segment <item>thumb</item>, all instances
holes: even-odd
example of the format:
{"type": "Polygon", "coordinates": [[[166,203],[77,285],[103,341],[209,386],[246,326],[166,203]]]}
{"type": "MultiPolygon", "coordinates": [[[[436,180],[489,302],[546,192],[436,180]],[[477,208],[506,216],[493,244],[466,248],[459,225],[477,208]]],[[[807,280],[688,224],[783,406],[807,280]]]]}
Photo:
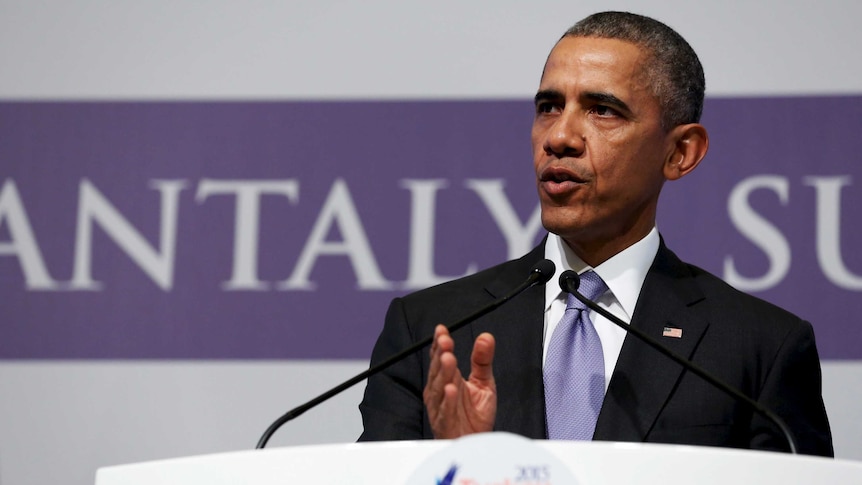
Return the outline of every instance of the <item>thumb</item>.
{"type": "Polygon", "coordinates": [[[482,333],[477,338],[474,344],[471,360],[471,371],[470,380],[479,383],[484,383],[484,385],[494,385],[494,379],[492,366],[495,350],[495,339],[490,333],[482,333]]]}

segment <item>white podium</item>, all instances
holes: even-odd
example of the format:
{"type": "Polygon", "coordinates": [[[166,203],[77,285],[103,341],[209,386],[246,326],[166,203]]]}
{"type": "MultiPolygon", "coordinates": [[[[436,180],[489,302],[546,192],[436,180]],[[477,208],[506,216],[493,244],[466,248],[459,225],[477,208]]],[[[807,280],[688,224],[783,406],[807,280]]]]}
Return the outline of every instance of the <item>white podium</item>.
{"type": "Polygon", "coordinates": [[[290,484],[371,484],[442,483],[483,485],[488,482],[472,478],[467,466],[475,453],[491,456],[510,484],[538,485],[565,484],[589,485],[620,484],[703,485],[750,484],[856,484],[862,484],[862,462],[754,451],[671,445],[595,442],[532,441],[517,437],[516,446],[528,446],[528,453],[506,454],[495,449],[499,440],[511,446],[512,435],[493,433],[473,442],[449,441],[415,441],[301,446],[206,455],[100,468],[96,475],[96,485],[216,485],[255,484],[259,485],[290,484]],[[416,471],[430,467],[432,476],[416,478],[416,471]],[[548,462],[567,469],[548,467],[548,462]],[[455,475],[446,482],[447,471],[455,475]],[[449,449],[455,454],[445,456],[449,449]]]}

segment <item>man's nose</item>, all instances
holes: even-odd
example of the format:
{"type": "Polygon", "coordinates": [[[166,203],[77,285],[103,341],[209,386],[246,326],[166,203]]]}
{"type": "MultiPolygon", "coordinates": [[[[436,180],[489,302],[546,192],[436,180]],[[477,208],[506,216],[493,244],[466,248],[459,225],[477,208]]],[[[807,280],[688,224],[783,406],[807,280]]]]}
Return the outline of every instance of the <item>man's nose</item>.
{"type": "Polygon", "coordinates": [[[550,155],[563,156],[580,156],[585,150],[584,120],[578,116],[577,112],[564,111],[550,128],[545,138],[544,147],[545,152],[550,155]]]}

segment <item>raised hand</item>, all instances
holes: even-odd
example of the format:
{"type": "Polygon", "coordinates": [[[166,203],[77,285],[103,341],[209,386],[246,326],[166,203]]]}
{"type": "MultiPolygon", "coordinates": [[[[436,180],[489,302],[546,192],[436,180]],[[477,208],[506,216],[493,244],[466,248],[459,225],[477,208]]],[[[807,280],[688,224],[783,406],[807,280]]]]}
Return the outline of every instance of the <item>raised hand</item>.
{"type": "Polygon", "coordinates": [[[457,360],[453,353],[454,342],[444,325],[438,325],[435,329],[435,333],[430,352],[431,357],[428,378],[423,394],[424,401],[435,438],[442,439],[451,439],[473,433],[492,431],[495,419],[497,402],[496,387],[492,369],[495,346],[494,337],[488,333],[480,334],[475,341],[471,357],[471,375],[465,380],[457,366],[457,360]]]}

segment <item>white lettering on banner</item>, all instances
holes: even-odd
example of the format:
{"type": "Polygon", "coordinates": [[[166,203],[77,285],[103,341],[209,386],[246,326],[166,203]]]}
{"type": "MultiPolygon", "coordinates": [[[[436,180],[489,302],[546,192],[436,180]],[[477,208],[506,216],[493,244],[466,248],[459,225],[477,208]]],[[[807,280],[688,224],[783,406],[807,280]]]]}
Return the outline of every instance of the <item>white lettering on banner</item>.
{"type": "Polygon", "coordinates": [[[748,238],[764,252],[769,260],[769,269],[764,275],[754,278],[745,277],[738,272],[732,256],[728,255],[724,260],[724,280],[738,289],[745,291],[761,291],[777,286],[790,269],[791,259],[790,245],[782,233],[771,223],[756,212],[748,203],[749,193],[759,189],[773,190],[778,196],[781,204],[786,205],[789,198],[789,184],[785,177],[774,175],[763,175],[746,178],[736,185],[729,196],[727,209],[732,222],[739,232],[748,238]]]}
{"type": "Polygon", "coordinates": [[[467,180],[464,185],[477,193],[489,211],[504,237],[508,248],[508,259],[517,258],[525,254],[533,248],[536,237],[543,228],[541,222],[541,206],[537,204],[532,214],[525,224],[521,224],[518,216],[508,199],[504,193],[504,180],[467,180]]]}
{"type": "MultiPolygon", "coordinates": [[[[276,284],[258,279],[261,198],[265,195],[284,196],[293,206],[299,203],[299,180],[223,180],[201,179],[194,199],[201,205],[211,196],[228,195],[235,197],[234,247],[231,276],[221,287],[227,291],[309,290],[316,289],[310,275],[320,256],[345,256],[352,266],[359,290],[419,289],[462,275],[440,276],[434,270],[436,210],[437,194],[450,185],[445,179],[403,179],[399,185],[410,192],[411,208],[407,278],[403,281],[389,281],[382,274],[347,184],[344,179],[335,179],[306,240],[290,277],[276,284]],[[340,233],[340,240],[328,240],[328,235],[340,233]]],[[[88,179],[81,179],[79,186],[73,268],[70,281],[58,281],[51,277],[15,181],[7,178],[0,188],[0,227],[7,226],[8,241],[0,241],[0,256],[17,257],[27,290],[54,291],[90,291],[102,289],[103,283],[93,279],[93,230],[97,224],[161,290],[170,291],[173,286],[180,194],[187,184],[184,180],[152,180],[149,186],[160,193],[159,244],[155,248],[88,179]]],[[[724,280],[744,291],[763,291],[774,287],[784,280],[791,266],[791,246],[779,228],[752,208],[749,198],[754,191],[765,190],[773,192],[781,205],[787,206],[790,198],[790,184],[787,177],[776,175],[757,175],[741,180],[729,194],[727,208],[733,226],[767,256],[769,268],[760,276],[742,275],[734,255],[726,255],[723,262],[724,280]]],[[[862,291],[862,277],[848,269],[841,255],[841,197],[843,188],[852,184],[851,176],[806,176],[802,183],[814,188],[816,212],[816,258],[826,278],[840,289],[862,291]]],[[[521,220],[505,193],[503,179],[467,179],[463,185],[478,196],[505,238],[509,258],[518,257],[529,250],[541,230],[540,207],[536,207],[525,221],[521,220]]],[[[470,262],[463,274],[475,272],[477,263],[470,262]]]]}
{"type": "Polygon", "coordinates": [[[258,279],[257,269],[259,234],[260,197],[264,194],[284,195],[292,203],[297,203],[299,198],[299,182],[293,179],[277,180],[218,180],[202,179],[198,186],[196,201],[201,204],[210,195],[236,194],[236,202],[234,233],[234,246],[232,276],[230,280],[222,284],[222,288],[229,290],[265,290],[269,288],[269,284],[258,279]]]}
{"type": "Polygon", "coordinates": [[[55,289],[59,286],[50,276],[38,245],[15,183],[12,179],[7,179],[0,190],[0,228],[5,220],[9,228],[10,240],[7,244],[0,242],[0,255],[17,255],[26,284],[27,290],[48,290],[55,289]]]}
{"type": "Polygon", "coordinates": [[[80,290],[101,290],[101,283],[93,280],[91,275],[92,261],[92,233],[94,222],[99,225],[161,289],[168,291],[172,288],[179,201],[179,193],[185,186],[184,180],[153,180],[150,185],[161,192],[160,252],[156,252],[147,241],[96,188],[89,180],[83,179],[80,184],[73,277],[69,284],[69,289],[80,290]]]}
{"type": "MultiPolygon", "coordinates": [[[[0,202],[0,222],[8,221],[11,240],[0,246],[0,255],[18,256],[29,289],[54,289],[88,291],[101,290],[104,284],[93,279],[93,226],[98,225],[164,291],[172,289],[180,193],[187,186],[183,180],[153,181],[150,185],[161,193],[160,236],[159,250],[154,249],[147,240],[88,179],[80,181],[73,275],[70,282],[55,282],[48,272],[14,182],[11,178],[5,183],[0,202]]],[[[352,264],[360,290],[417,289],[433,285],[462,275],[443,276],[434,273],[434,230],[436,219],[436,194],[449,183],[442,179],[404,179],[400,185],[411,193],[410,239],[407,278],[404,282],[388,281],[381,272],[346,182],[335,179],[290,277],[276,287],[280,290],[314,290],[315,284],[309,279],[312,270],[320,256],[346,256],[352,264]],[[326,238],[335,228],[341,234],[342,240],[329,242],[326,238]]],[[[299,181],[294,179],[274,180],[224,180],[202,179],[198,184],[194,200],[201,205],[210,197],[223,195],[234,196],[236,206],[233,233],[234,246],[231,277],[221,285],[226,291],[266,291],[273,285],[258,278],[258,254],[260,235],[260,206],[263,195],[283,195],[294,205],[299,202],[299,181]]],[[[502,180],[469,180],[464,184],[480,197],[507,241],[509,256],[517,257],[529,250],[541,227],[538,205],[526,223],[521,222],[504,193],[502,180]]],[[[475,272],[478,264],[470,263],[463,275],[475,272]]]]}
{"type": "Polygon", "coordinates": [[[320,255],[346,255],[350,260],[357,277],[357,287],[361,290],[379,290],[390,289],[394,286],[382,276],[371,248],[345,181],[341,179],[336,179],[303,249],[293,273],[290,278],[280,284],[278,289],[291,290],[311,290],[316,287],[308,278],[314,264],[320,255]],[[327,241],[326,237],[334,223],[337,226],[344,240],[336,242],[327,241]]]}
{"type": "Polygon", "coordinates": [[[841,288],[849,290],[862,290],[862,277],[853,274],[846,268],[841,255],[840,219],[841,207],[840,200],[842,187],[851,183],[851,178],[847,176],[821,177],[810,176],[804,178],[805,184],[814,187],[817,196],[816,209],[816,249],[818,261],[824,274],[832,283],[841,288]]]}
{"type": "MultiPolygon", "coordinates": [[[[735,227],[759,247],[767,256],[770,262],[769,271],[757,278],[743,277],[737,270],[732,256],[726,256],[724,263],[724,280],[738,288],[747,291],[762,291],[778,285],[786,275],[791,265],[791,255],[789,243],[782,233],[772,224],[754,211],[748,203],[749,193],[759,189],[768,189],[776,193],[781,203],[787,205],[789,198],[789,183],[786,177],[775,175],[761,175],[745,179],[735,186],[728,200],[728,212],[735,227]]],[[[840,229],[841,213],[841,194],[843,187],[852,184],[851,176],[807,176],[802,179],[805,184],[815,189],[816,255],[823,274],[837,287],[848,290],[862,290],[862,276],[855,275],[848,270],[842,258],[840,229]]]]}
{"type": "MultiPolygon", "coordinates": [[[[457,276],[439,276],[434,273],[434,233],[436,201],[436,194],[439,189],[444,188],[448,185],[446,181],[441,179],[420,180],[406,179],[401,181],[400,186],[410,190],[412,204],[410,224],[410,246],[408,266],[408,276],[402,288],[407,289],[419,289],[435,285],[459,277],[457,276]]],[[[471,263],[464,274],[470,274],[476,271],[477,267],[475,263],[471,263]]]]}

